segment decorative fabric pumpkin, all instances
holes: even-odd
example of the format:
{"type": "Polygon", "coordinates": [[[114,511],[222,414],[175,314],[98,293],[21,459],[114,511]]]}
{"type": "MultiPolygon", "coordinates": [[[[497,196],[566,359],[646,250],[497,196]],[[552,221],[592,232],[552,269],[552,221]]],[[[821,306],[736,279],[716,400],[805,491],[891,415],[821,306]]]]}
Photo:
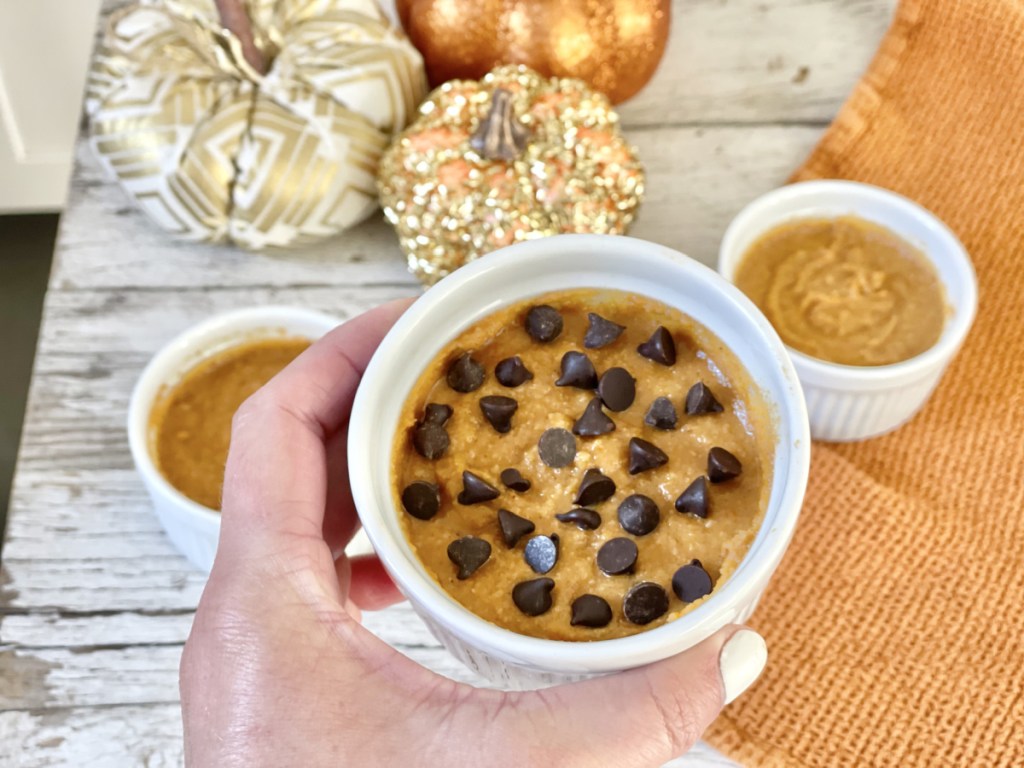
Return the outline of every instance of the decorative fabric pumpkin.
{"type": "Polygon", "coordinates": [[[411,271],[428,285],[480,255],[514,242],[559,233],[623,234],[632,221],[643,193],[644,174],[635,152],[620,135],[617,116],[606,97],[576,79],[547,79],[524,67],[507,66],[496,69],[481,81],[452,81],[435,90],[421,106],[419,119],[400,135],[381,161],[379,180],[381,200],[387,218],[395,225],[411,271]]]}
{"type": "Polygon", "coordinates": [[[221,24],[212,0],[151,0],[122,9],[111,17],[89,77],[86,98],[91,144],[102,164],[159,226],[186,239],[196,241],[231,241],[245,247],[286,246],[328,237],[362,220],[376,208],[375,177],[378,160],[394,135],[404,127],[427,90],[420,56],[398,31],[393,30],[374,0],[250,0],[244,8],[235,0],[236,10],[251,21],[251,35],[240,37],[221,24]]]}
{"type": "Polygon", "coordinates": [[[454,78],[479,78],[498,64],[523,64],[547,76],[580,78],[619,104],[640,90],[653,75],[663,55],[669,30],[671,8],[669,0],[397,0],[397,11],[408,36],[424,56],[430,83],[435,86],[454,78]]]}

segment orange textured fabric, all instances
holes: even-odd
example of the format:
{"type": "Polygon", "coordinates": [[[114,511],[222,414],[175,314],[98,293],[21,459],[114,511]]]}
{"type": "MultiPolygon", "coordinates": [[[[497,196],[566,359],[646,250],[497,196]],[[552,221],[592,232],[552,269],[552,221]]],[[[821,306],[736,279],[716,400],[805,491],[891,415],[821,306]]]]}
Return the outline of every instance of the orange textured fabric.
{"type": "Polygon", "coordinates": [[[979,277],[979,309],[975,326],[926,409],[909,424],[887,436],[855,445],[815,445],[807,499],[795,539],[751,624],[766,636],[771,657],[763,678],[720,717],[707,736],[712,743],[747,766],[1024,766],[1024,0],[904,0],[873,64],[796,178],[849,178],[893,189],[932,209],[956,231],[971,254],[979,277]]]}

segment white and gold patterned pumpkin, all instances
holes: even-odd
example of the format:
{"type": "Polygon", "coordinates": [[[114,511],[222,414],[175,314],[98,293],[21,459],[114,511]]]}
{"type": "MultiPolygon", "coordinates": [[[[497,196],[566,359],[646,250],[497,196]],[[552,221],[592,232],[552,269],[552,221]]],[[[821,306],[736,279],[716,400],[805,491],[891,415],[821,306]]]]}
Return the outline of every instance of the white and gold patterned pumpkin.
{"type": "Polygon", "coordinates": [[[251,249],[298,244],[327,237],[359,222],[376,209],[375,172],[381,153],[412,116],[426,91],[422,60],[413,47],[391,25],[373,0],[249,0],[244,5],[252,23],[253,39],[269,63],[265,75],[248,64],[238,38],[221,26],[212,0],[148,0],[113,14],[89,76],[86,99],[91,144],[102,164],[159,226],[190,241],[232,242],[251,249]]]}

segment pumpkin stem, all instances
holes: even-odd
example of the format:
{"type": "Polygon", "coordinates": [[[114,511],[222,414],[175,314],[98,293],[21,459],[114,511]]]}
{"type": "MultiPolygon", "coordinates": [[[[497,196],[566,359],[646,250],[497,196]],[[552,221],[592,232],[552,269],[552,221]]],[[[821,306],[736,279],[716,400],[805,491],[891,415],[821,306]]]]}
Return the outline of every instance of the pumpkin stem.
{"type": "Polygon", "coordinates": [[[267,70],[267,60],[255,42],[251,20],[241,0],[215,0],[216,5],[222,26],[234,35],[239,41],[245,59],[252,68],[259,74],[265,74],[267,70]]]}
{"type": "Polygon", "coordinates": [[[470,147],[485,159],[510,161],[516,158],[526,147],[529,131],[515,116],[512,101],[512,91],[498,87],[493,93],[489,111],[470,140],[470,147]]]}

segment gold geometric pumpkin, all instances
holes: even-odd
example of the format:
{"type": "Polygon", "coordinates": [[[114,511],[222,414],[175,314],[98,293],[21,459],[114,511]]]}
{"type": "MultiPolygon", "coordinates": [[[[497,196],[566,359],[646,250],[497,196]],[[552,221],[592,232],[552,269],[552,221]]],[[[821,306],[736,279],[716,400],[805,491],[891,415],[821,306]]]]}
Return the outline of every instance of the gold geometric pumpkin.
{"type": "Polygon", "coordinates": [[[376,167],[385,148],[412,116],[427,90],[421,57],[390,24],[374,0],[250,0],[246,4],[257,45],[272,62],[266,74],[257,73],[245,60],[238,39],[220,25],[212,0],[169,0],[132,5],[112,15],[89,75],[85,106],[90,119],[90,143],[103,166],[159,226],[189,241],[232,242],[251,249],[299,244],[328,237],[361,221],[377,208],[376,167]]]}

